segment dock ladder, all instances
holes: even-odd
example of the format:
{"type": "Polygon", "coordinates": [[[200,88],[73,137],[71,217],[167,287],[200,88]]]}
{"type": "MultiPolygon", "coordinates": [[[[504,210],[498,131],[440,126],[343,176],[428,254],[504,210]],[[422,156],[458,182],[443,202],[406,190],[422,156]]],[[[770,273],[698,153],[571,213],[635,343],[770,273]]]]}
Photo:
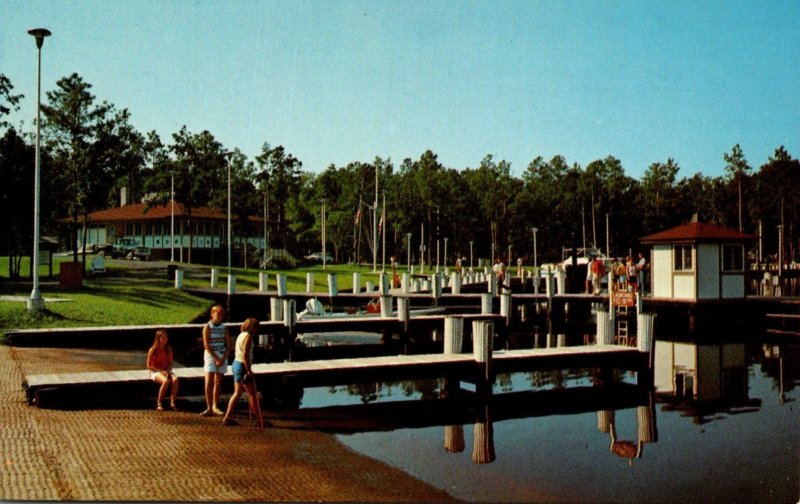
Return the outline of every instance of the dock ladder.
{"type": "Polygon", "coordinates": [[[629,328],[629,318],[628,320],[629,311],[627,306],[615,306],[615,313],[616,329],[615,340],[617,344],[628,346],[635,344],[635,340],[630,337],[629,328]]]}

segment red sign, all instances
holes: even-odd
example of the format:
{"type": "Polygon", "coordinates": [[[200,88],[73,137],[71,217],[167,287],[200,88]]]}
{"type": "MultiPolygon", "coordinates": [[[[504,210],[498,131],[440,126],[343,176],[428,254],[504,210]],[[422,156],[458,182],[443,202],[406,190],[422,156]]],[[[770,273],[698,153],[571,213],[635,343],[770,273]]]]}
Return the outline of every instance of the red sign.
{"type": "Polygon", "coordinates": [[[611,301],[614,306],[624,306],[631,307],[635,306],[635,293],[626,291],[614,291],[612,295],[611,301]]]}

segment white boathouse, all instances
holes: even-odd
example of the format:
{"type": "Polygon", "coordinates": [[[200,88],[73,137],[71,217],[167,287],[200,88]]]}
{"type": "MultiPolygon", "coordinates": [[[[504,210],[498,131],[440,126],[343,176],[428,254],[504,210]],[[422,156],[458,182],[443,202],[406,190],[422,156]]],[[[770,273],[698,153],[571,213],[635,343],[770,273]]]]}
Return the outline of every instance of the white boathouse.
{"type": "Polygon", "coordinates": [[[745,244],[754,237],[735,230],[701,222],[692,222],[641,238],[642,245],[652,246],[651,261],[651,288],[653,297],[693,302],[701,300],[740,299],[746,297],[745,276],[745,244]]]}

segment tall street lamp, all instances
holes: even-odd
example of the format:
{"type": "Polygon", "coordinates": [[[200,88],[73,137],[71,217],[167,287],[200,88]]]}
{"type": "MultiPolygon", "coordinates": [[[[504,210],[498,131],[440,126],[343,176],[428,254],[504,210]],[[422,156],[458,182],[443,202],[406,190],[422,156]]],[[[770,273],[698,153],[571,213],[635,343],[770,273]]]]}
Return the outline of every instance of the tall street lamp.
{"type": "Polygon", "coordinates": [[[412,234],[411,233],[407,233],[407,270],[410,275],[411,269],[411,238],[412,234]]]}
{"type": "Polygon", "coordinates": [[[533,237],[533,252],[534,268],[538,267],[537,266],[537,247],[536,236],[538,229],[539,228],[534,227],[533,229],[532,227],[533,237]]]}
{"type": "Polygon", "coordinates": [[[27,304],[28,311],[39,312],[44,309],[44,301],[39,290],[39,253],[40,231],[40,121],[41,71],[41,50],[45,37],[50,36],[51,32],[44,28],[34,28],[27,31],[35,38],[37,49],[37,112],[35,146],[35,176],[34,199],[34,226],[32,268],[33,285],[31,294],[27,304]]]}

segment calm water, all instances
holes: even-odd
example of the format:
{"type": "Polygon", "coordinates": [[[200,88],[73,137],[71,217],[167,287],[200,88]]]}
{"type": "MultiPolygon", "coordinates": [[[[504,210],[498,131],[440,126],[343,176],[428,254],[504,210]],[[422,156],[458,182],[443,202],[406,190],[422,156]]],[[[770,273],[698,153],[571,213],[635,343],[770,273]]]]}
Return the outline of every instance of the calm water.
{"type": "MultiPolygon", "coordinates": [[[[441,381],[434,380],[304,390],[300,413],[319,419],[319,427],[338,434],[339,440],[354,450],[387,463],[466,501],[519,502],[605,501],[666,502],[761,502],[794,503],[800,501],[800,408],[798,386],[800,382],[800,344],[703,344],[657,341],[654,389],[627,386],[606,393],[589,370],[522,373],[498,377],[491,404],[474,399],[444,403],[441,381]]],[[[620,382],[636,383],[634,374],[627,373],[617,376],[620,382]]]]}

